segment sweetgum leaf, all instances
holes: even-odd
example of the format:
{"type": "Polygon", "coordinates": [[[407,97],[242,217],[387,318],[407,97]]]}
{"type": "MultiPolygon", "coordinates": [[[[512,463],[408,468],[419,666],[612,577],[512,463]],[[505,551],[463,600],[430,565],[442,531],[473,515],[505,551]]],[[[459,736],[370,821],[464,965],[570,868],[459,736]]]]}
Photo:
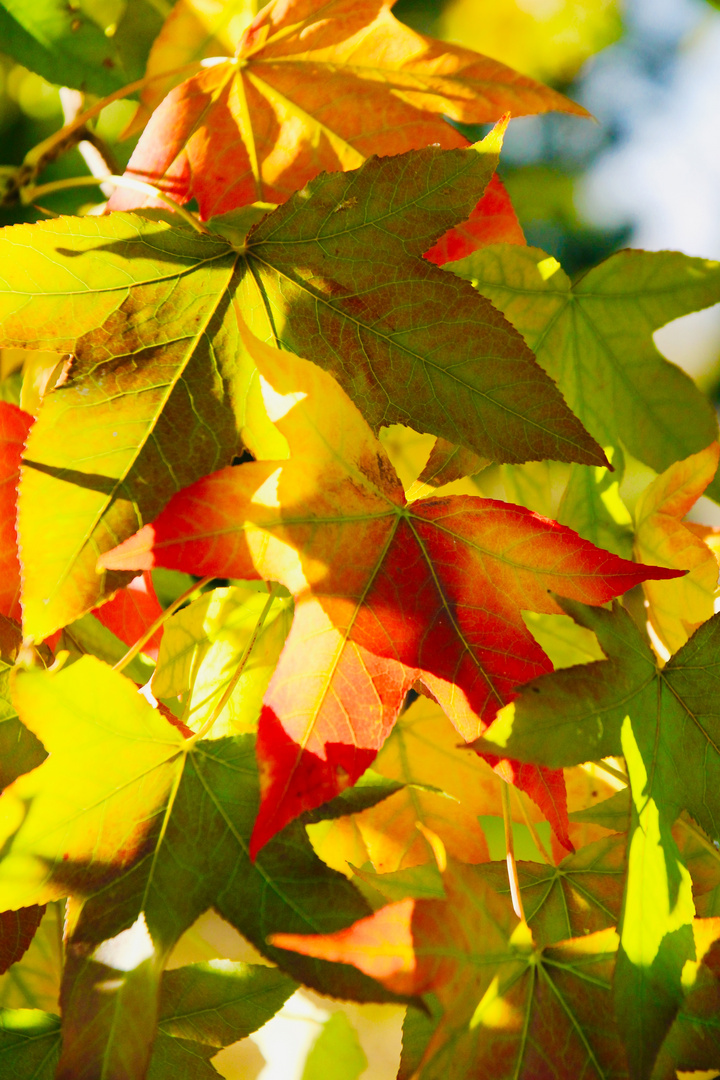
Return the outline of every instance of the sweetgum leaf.
{"type": "MultiPolygon", "coordinates": [[[[451,267],[453,272],[467,278],[503,312],[535,351],[540,364],[557,382],[571,408],[603,447],[619,447],[621,441],[634,456],[660,473],[676,461],[705,448],[717,435],[717,420],[708,401],[685,373],[662,357],[652,341],[652,333],[671,320],[720,302],[720,263],[672,252],[620,251],[572,283],[556,262],[537,249],[515,246],[484,248],[451,267]]],[[[720,495],[720,486],[712,485],[708,492],[713,498],[720,495]]]]}
{"type": "Polygon", "coordinates": [[[493,173],[501,143],[502,130],[496,130],[470,149],[443,152],[435,148],[368,162],[351,174],[322,175],[250,231],[247,244],[248,280],[241,296],[252,329],[262,338],[271,337],[298,354],[309,356],[336,377],[374,429],[397,422],[447,438],[483,456],[506,462],[550,458],[605,465],[604,455],[567,410],[559,394],[492,304],[478,302],[477,293],[420,257],[432,242],[471,210],[493,173]]]}
{"type": "MultiPolygon", "coordinates": [[[[194,196],[205,219],[255,201],[280,202],[320,173],[357,168],[370,154],[392,155],[434,144],[450,149],[467,143],[442,117],[473,124],[497,120],[506,112],[518,115],[558,109],[586,116],[586,111],[561,95],[478,53],[419,35],[392,17],[389,0],[272,0],[245,31],[234,58],[207,68],[174,89],[156,110],[129,163],[127,175],[149,181],[183,203],[194,196]]],[[[111,200],[111,208],[126,209],[146,204],[143,197],[119,188],[111,200]]]]}
{"type": "Polygon", "coordinates": [[[670,652],[676,652],[702,623],[714,614],[714,599],[718,593],[718,563],[715,555],[702,538],[694,534],[682,521],[715,475],[720,455],[720,446],[715,441],[705,450],[673,465],[650,484],[640,497],[635,507],[635,555],[638,562],[677,567],[689,571],[684,578],[668,582],[661,591],[650,583],[643,584],[647,605],[648,617],[660,640],[670,652]]]}
{"type": "Polygon", "coordinates": [[[75,354],[68,379],[44,399],[25,457],[19,504],[19,531],[25,574],[23,604],[26,633],[40,639],[95,605],[100,598],[126,582],[125,577],[96,575],[96,555],[159,511],[173,491],[231,459],[239,442],[235,410],[243,423],[244,385],[252,373],[234,353],[232,328],[224,324],[228,303],[226,291],[237,256],[222,241],[172,229],[164,222],[116,215],[103,218],[70,218],[4,230],[0,246],[5,257],[0,306],[2,344],[46,347],[75,354]]]}
{"type": "MultiPolygon", "coordinates": [[[[614,835],[589,844],[561,861],[557,867],[519,860],[517,865],[524,911],[536,942],[542,946],[615,926],[618,922],[622,901],[627,837],[614,835]]],[[[488,881],[499,894],[510,896],[506,863],[493,862],[477,868],[478,874],[488,881]]]]}
{"type": "Polygon", "coordinates": [[[331,1015],[322,1027],[320,1033],[308,1053],[302,1075],[302,1080],[357,1080],[368,1067],[367,1058],[359,1042],[357,1033],[350,1023],[345,1013],[341,1011],[331,1015]]]}
{"type": "MultiPolygon", "coordinates": [[[[58,672],[24,671],[16,676],[16,700],[24,719],[52,753],[39,768],[4,792],[2,828],[6,844],[0,864],[0,907],[19,907],[52,896],[72,895],[80,908],[74,919],[73,940],[83,956],[91,955],[97,945],[133,925],[142,913],[158,957],[165,954],[200,914],[213,906],[264,954],[275,960],[279,953],[266,945],[267,935],[276,929],[333,929],[369,911],[355,887],[316,859],[301,825],[292,826],[252,864],[247,851],[259,800],[253,738],[246,736],[199,742],[188,741],[138,694],[133,683],[89,656],[58,672]]],[[[303,960],[289,965],[290,974],[325,993],[375,1000],[385,992],[353,971],[330,982],[323,964],[303,960]]]]}
{"type": "Polygon", "coordinates": [[[127,215],[73,219],[7,229],[0,238],[0,345],[73,351],[75,358],[66,381],[45,398],[25,456],[19,510],[23,562],[28,568],[23,599],[26,633],[39,639],[80,615],[126,581],[125,576],[96,574],[95,558],[157,513],[177,489],[233,459],[241,432],[252,443],[261,410],[251,408],[255,369],[237,333],[240,310],[266,336],[313,358],[340,379],[376,428],[397,418],[501,461],[549,457],[602,464],[605,456],[573,416],[520,337],[484,297],[420,258],[424,249],[473,207],[495,168],[500,136],[492,134],[479,147],[445,153],[437,148],[370,162],[354,174],[321,177],[260,224],[238,251],[224,240],[169,227],[166,221],[127,215]],[[46,507],[55,506],[48,532],[46,507]]]}
{"type": "Polygon", "coordinates": [[[115,941],[105,942],[94,953],[108,962],[85,958],[71,935],[61,1000],[63,1017],[63,1047],[56,1080],[88,1080],[103,1075],[133,1079],[153,1072],[152,1058],[157,1054],[157,1042],[168,1047],[155,1063],[155,1072],[165,1066],[167,1055],[183,1057],[185,1053],[208,1058],[222,1048],[250,1034],[269,1021],[298,985],[276,968],[220,960],[191,965],[162,973],[159,958],[148,956],[128,972],[126,962],[133,948],[123,941],[127,931],[115,941]],[[184,1052],[171,1051],[168,1044],[179,1039],[184,1052]]]}
{"type": "MultiPolygon", "coordinates": [[[[409,688],[420,677],[465,739],[476,738],[517,685],[549,666],[521,618],[520,609],[559,612],[548,588],[599,604],[648,577],[677,577],[678,571],[643,568],[602,552],[564,528],[514,506],[465,496],[406,503],[401,485],[379,441],[337,383],[317,366],[267,346],[244,330],[245,347],[252,352],[267,387],[266,405],[292,450],[290,460],[253,462],[219,471],[178,495],[156,521],[101,560],[105,567],[144,569],[159,565],[206,574],[280,581],[296,597],[293,626],[265,698],[258,737],[263,799],[253,838],[253,854],[296,815],[329,799],[362,775],[392,727],[409,688]]],[[[531,792],[568,846],[562,777],[507,765],[505,776],[531,792]]]]}
{"type": "Polygon", "coordinates": [[[465,258],[479,248],[492,244],[504,243],[525,244],[525,237],[508,193],[496,172],[491,179],[485,192],[466,221],[449,230],[431,249],[424,253],[424,259],[439,265],[465,258]]]}
{"type": "Polygon", "coordinates": [[[579,623],[595,631],[607,660],[562,671],[529,684],[499,718],[480,746],[555,766],[622,753],[628,766],[632,798],[627,880],[620,931],[621,943],[616,981],[619,1020],[626,1039],[632,1076],[649,1077],[657,1051],[682,999],[681,974],[685,961],[693,958],[691,923],[694,912],[690,876],[681,861],[670,828],[682,809],[686,809],[714,841],[720,836],[720,731],[715,689],[718,672],[719,615],[705,622],[662,669],[627,613],[616,604],[612,612],[589,609],[563,601],[563,606],[579,623]]]}
{"type": "MultiPolygon", "coordinates": [[[[130,0],[120,9],[121,14],[113,34],[104,32],[113,22],[113,17],[103,17],[109,8],[99,4],[71,5],[58,0],[3,0],[0,4],[0,36],[5,51],[20,63],[43,76],[50,82],[102,96],[107,95],[143,75],[145,62],[152,42],[162,26],[162,19],[158,5],[149,0],[130,0]]],[[[110,7],[110,11],[117,13],[118,8],[110,7]]]]}
{"type": "Polygon", "coordinates": [[[435,993],[439,1005],[425,1024],[425,1038],[415,1041],[415,1061],[404,1056],[399,1075],[427,1080],[481,1076],[534,1078],[545,1074],[566,1078],[588,1076],[603,1080],[609,1075],[624,1075],[622,1048],[613,1031],[610,980],[618,938],[612,928],[540,949],[535,948],[526,926],[519,926],[510,906],[479,875],[480,868],[449,864],[443,877],[446,899],[398,901],[335,935],[311,937],[287,934],[275,935],[273,942],[287,948],[356,965],[385,984],[406,992],[435,993]],[[547,1073],[548,1059],[558,1058],[556,1073],[547,1073]]]}

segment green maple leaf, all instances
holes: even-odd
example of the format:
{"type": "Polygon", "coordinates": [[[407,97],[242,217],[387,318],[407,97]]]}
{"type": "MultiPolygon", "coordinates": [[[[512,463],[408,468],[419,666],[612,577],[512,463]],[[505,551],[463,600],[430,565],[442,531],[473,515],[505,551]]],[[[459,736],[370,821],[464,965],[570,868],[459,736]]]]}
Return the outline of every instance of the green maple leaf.
{"type": "Polygon", "coordinates": [[[662,669],[629,615],[616,603],[611,612],[561,600],[561,605],[579,624],[594,631],[607,660],[564,670],[526,684],[517,700],[505,708],[476,747],[559,768],[615,754],[625,755],[632,797],[627,879],[620,930],[621,944],[616,981],[619,1021],[624,1029],[633,1077],[649,1076],[656,1053],[682,999],[681,973],[685,961],[694,957],[691,926],[694,909],[690,879],[670,830],[681,811],[686,809],[715,842],[720,836],[720,719],[716,688],[720,670],[720,616],[713,616],[662,669]]]}
{"type": "MultiPolygon", "coordinates": [[[[672,252],[620,251],[572,283],[555,259],[536,249],[511,244],[484,248],[446,268],[472,282],[482,294],[488,296],[522,334],[549,375],[556,381],[572,410],[611,456],[617,475],[573,467],[558,519],[595,543],[627,556],[630,519],[616,496],[617,483],[623,472],[622,446],[658,472],[706,447],[717,436],[717,421],[711,405],[686,374],[659,354],[651,334],[673,319],[720,302],[720,263],[672,252]]],[[[720,482],[715,480],[706,493],[720,499],[720,482]]]]}
{"type": "Polygon", "coordinates": [[[221,961],[191,965],[164,973],[160,979],[158,1002],[152,1003],[150,1019],[152,1038],[144,1043],[137,1028],[142,1022],[143,999],[126,1002],[124,1014],[118,1010],[118,987],[132,985],[125,972],[91,960],[84,961],[83,978],[73,989],[86,997],[77,1013],[65,1010],[61,1037],[59,1016],[37,1010],[0,1010],[0,1064],[14,1080],[48,1080],[65,1077],[79,1080],[100,1075],[131,1077],[147,1074],[148,1080],[201,1080],[220,1076],[208,1060],[222,1048],[249,1035],[270,1019],[294,990],[297,984],[274,968],[221,961]],[[142,1064],[133,1072],[136,1054],[142,1064]],[[81,1017],[90,1023],[77,1026],[81,1017]]]}
{"type": "MultiPolygon", "coordinates": [[[[43,764],[18,780],[4,792],[0,832],[5,843],[0,869],[0,909],[16,908],[72,894],[76,901],[73,942],[82,944],[83,955],[133,924],[143,913],[155,952],[162,958],[198,916],[213,906],[270,959],[288,958],[265,943],[269,932],[291,925],[307,929],[341,925],[369,910],[359,894],[345,878],[324,866],[314,855],[301,824],[291,826],[252,863],[247,852],[259,801],[253,737],[246,735],[210,741],[188,738],[138,695],[135,684],[88,655],[60,671],[51,673],[36,669],[16,672],[14,698],[22,719],[50,752],[43,764]]],[[[303,961],[288,971],[322,991],[376,999],[378,990],[364,978],[327,982],[323,965],[303,961]]]]}
{"type": "Polygon", "coordinates": [[[25,569],[24,613],[26,633],[40,639],[87,610],[126,578],[95,574],[96,558],[155,516],[176,490],[231,461],[241,432],[252,443],[263,420],[248,402],[256,371],[238,336],[236,305],[257,335],[311,358],[336,376],[376,429],[397,420],[461,443],[481,456],[508,461],[548,458],[602,464],[605,460],[519,336],[489,302],[466,284],[420,258],[440,234],[471,211],[494,171],[501,137],[495,132],[475,149],[444,151],[434,148],[371,161],[355,172],[320,176],[242,238],[226,223],[218,222],[232,240],[189,232],[152,217],[120,214],[13,227],[0,236],[0,344],[72,352],[75,358],[66,381],[45,398],[26,452],[19,497],[19,531],[25,569]]]}
{"type": "Polygon", "coordinates": [[[449,861],[442,878],[444,899],[406,899],[379,909],[372,916],[330,936],[279,935],[272,940],[287,949],[355,965],[397,991],[426,994],[427,1013],[408,1010],[399,1078],[423,1080],[467,1080],[471,1077],[488,1076],[529,1080],[546,1074],[548,1061],[560,1057],[557,1076],[602,1079],[625,1076],[622,1045],[613,1029],[611,979],[618,938],[613,928],[539,948],[535,946],[527,926],[519,923],[507,898],[501,898],[482,876],[482,868],[449,861]]]}

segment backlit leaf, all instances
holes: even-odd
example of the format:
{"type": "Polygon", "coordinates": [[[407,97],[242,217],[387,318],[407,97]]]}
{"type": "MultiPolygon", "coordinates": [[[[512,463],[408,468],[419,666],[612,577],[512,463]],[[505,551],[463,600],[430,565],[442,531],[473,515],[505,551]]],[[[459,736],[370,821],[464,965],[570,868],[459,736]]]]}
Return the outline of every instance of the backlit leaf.
{"type": "MultiPolygon", "coordinates": [[[[302,825],[292,826],[252,864],[247,850],[259,802],[253,740],[247,736],[191,743],[144,699],[129,680],[87,656],[59,672],[21,671],[16,677],[16,701],[23,717],[52,752],[42,765],[7,789],[0,804],[6,846],[0,866],[0,905],[15,908],[48,896],[74,896],[73,939],[87,957],[98,944],[129,928],[142,913],[155,950],[163,956],[195,920],[211,906],[272,960],[280,954],[265,944],[268,933],[292,927],[298,932],[335,928],[367,913],[368,907],[348,880],[323,866],[313,854],[302,825]]],[[[344,981],[328,983],[322,964],[302,961],[290,964],[290,974],[323,991],[378,1001],[378,987],[350,971],[344,981]]]]}
{"type": "Polygon", "coordinates": [[[276,597],[267,613],[268,593],[251,586],[233,586],[225,589],[213,589],[171,617],[166,623],[157,667],[152,680],[153,693],[160,699],[183,695],[184,721],[192,730],[197,730],[211,716],[225,694],[241,663],[242,673],[230,697],[212,729],[214,737],[237,732],[255,730],[264,694],[282,648],[292,620],[292,600],[276,597]],[[264,620],[256,637],[259,620],[264,614],[264,620]]]}
{"type": "Polygon", "coordinates": [[[71,5],[60,0],[2,0],[0,7],[0,35],[4,51],[51,82],[103,96],[142,76],[150,45],[162,26],[161,6],[149,0],[129,0],[121,6],[93,2],[71,5]],[[119,10],[120,18],[114,23],[112,12],[117,16],[119,10]]]}
{"type": "Polygon", "coordinates": [[[526,927],[518,925],[511,908],[479,876],[482,869],[450,864],[444,876],[446,900],[406,900],[390,905],[339,933],[323,937],[277,934],[273,940],[283,947],[356,965],[393,988],[437,995],[439,1006],[424,1022],[426,1033],[411,1062],[404,1054],[399,1076],[424,1080],[464,1080],[467,1076],[521,1077],[530,1080],[545,1074],[548,1057],[561,1051],[562,1077],[586,1076],[604,1080],[609,1075],[624,1075],[622,1049],[613,1033],[610,982],[617,938],[612,929],[536,950],[526,927]]]}
{"type": "Polygon", "coordinates": [[[481,746],[555,766],[622,753],[628,767],[632,797],[627,882],[621,928],[621,947],[616,985],[620,1021],[627,1041],[632,1076],[649,1076],[662,1040],[682,1000],[681,975],[684,963],[694,955],[690,925],[694,914],[691,880],[669,830],[682,809],[686,809],[714,841],[720,837],[720,767],[718,715],[716,700],[718,615],[705,622],[662,669],[627,613],[617,604],[611,612],[562,603],[579,623],[593,629],[608,660],[559,672],[526,686],[517,701],[505,708],[481,746]],[[705,778],[701,790],[694,781],[699,774],[705,778]],[[639,998],[645,1003],[641,1010],[635,1004],[639,998]]]}
{"type": "Polygon", "coordinates": [[[1,1009],[0,1014],[0,1067],[16,1080],[53,1080],[60,1051],[60,1017],[37,1009],[1,1009]]]}
{"type": "MultiPolygon", "coordinates": [[[[182,203],[195,196],[204,219],[256,201],[280,203],[320,173],[357,168],[371,155],[387,156],[437,143],[445,149],[466,146],[466,141],[442,116],[467,124],[498,120],[505,112],[520,115],[557,109],[584,115],[586,111],[561,95],[479,54],[419,35],[393,18],[388,0],[273,0],[260,12],[245,32],[234,59],[209,66],[172,91],[153,115],[129,163],[127,175],[153,183],[182,203]]],[[[143,206],[143,197],[119,188],[109,204],[116,210],[143,206]]]]}
{"type": "Polygon", "coordinates": [[[237,318],[241,309],[259,332],[300,353],[306,353],[340,379],[376,427],[398,419],[500,460],[549,457],[601,463],[605,460],[517,334],[483,297],[420,258],[423,250],[475,205],[495,167],[500,138],[496,132],[476,148],[443,153],[438,148],[371,162],[354,174],[321,177],[255,228],[241,253],[223,240],[168,227],[165,221],[125,215],[72,219],[7,229],[0,244],[3,266],[0,294],[0,343],[74,351],[75,359],[65,382],[45,397],[26,454],[20,493],[19,528],[24,560],[30,565],[23,600],[26,633],[39,639],[80,615],[127,580],[123,577],[96,574],[96,557],[157,513],[176,489],[232,460],[248,420],[246,405],[256,376],[238,333],[237,318]],[[44,518],[49,505],[56,507],[49,535],[44,518]]]}
{"type": "MultiPolygon", "coordinates": [[[[686,374],[663,358],[652,341],[652,333],[673,319],[720,302],[720,263],[671,252],[621,251],[571,283],[556,261],[537,249],[512,246],[484,248],[451,268],[471,281],[502,310],[535,351],[539,362],[557,382],[571,408],[603,447],[625,445],[635,457],[659,471],[704,448],[717,436],[717,421],[708,402],[686,374]]],[[[714,497],[720,490],[713,487],[707,492],[714,497]]]]}
{"type": "Polygon", "coordinates": [[[635,552],[637,561],[680,568],[690,571],[685,577],[666,583],[662,592],[649,583],[643,585],[648,607],[648,617],[659,638],[671,653],[676,652],[699,626],[713,615],[715,598],[718,593],[718,560],[708,546],[681,522],[714,477],[720,454],[720,446],[714,442],[705,450],[673,465],[654,481],[640,497],[635,508],[636,529],[635,552]]]}
{"type": "MultiPolygon", "coordinates": [[[[596,549],[566,529],[515,506],[467,497],[421,500],[406,506],[402,489],[380,444],[340,387],[322,369],[245,336],[271,393],[265,403],[291,447],[290,461],[250,463],[216,473],[175,498],[163,515],[104,559],[105,567],[147,569],[156,564],[201,573],[281,581],[297,599],[292,629],[265,698],[258,739],[264,801],[252,841],[254,851],[303,810],[318,805],[355,781],[369,764],[392,727],[408,689],[420,677],[465,739],[475,738],[518,685],[549,666],[521,619],[520,608],[558,613],[549,589],[600,603],[647,577],[675,576],[677,571],[642,569],[596,549]]],[[[567,843],[563,778],[504,763],[503,775],[531,793],[567,843]]]]}
{"type": "Polygon", "coordinates": [[[164,222],[117,215],[103,218],[71,218],[5,230],[0,246],[4,257],[0,305],[3,341],[74,352],[75,358],[67,381],[45,397],[25,456],[19,504],[19,532],[24,561],[34,569],[26,578],[22,605],[27,633],[39,639],[77,617],[127,580],[116,575],[97,576],[96,556],[157,512],[174,490],[232,458],[239,441],[234,404],[241,424],[246,383],[252,372],[236,359],[231,332],[224,328],[228,285],[237,256],[221,241],[172,229],[164,222]],[[226,333],[231,358],[211,342],[226,333]],[[48,532],[47,506],[54,508],[48,532]],[[175,448],[182,432],[182,454],[175,448]]]}

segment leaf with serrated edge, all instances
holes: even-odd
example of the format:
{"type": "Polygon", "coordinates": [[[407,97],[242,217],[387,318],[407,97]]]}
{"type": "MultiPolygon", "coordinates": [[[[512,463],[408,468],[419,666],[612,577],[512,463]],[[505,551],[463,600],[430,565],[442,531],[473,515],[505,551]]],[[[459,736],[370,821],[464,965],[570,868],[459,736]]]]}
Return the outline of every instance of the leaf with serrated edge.
{"type": "MultiPolygon", "coordinates": [[[[468,279],[506,315],[535,351],[539,362],[557,382],[571,408],[603,447],[619,447],[621,441],[634,456],[659,471],[707,446],[717,436],[717,421],[711,405],[686,374],[663,358],[653,343],[652,333],[671,320],[720,302],[720,263],[673,252],[620,251],[572,283],[556,261],[538,249],[508,245],[486,248],[451,266],[453,272],[468,279]]],[[[707,493],[714,498],[720,494],[716,480],[707,493]]]]}
{"type": "MultiPolygon", "coordinates": [[[[87,656],[59,672],[23,671],[16,676],[16,701],[24,720],[52,751],[45,763],[7,789],[0,804],[4,837],[8,838],[0,868],[0,908],[20,907],[51,896],[74,896],[74,913],[68,922],[75,942],[86,957],[103,940],[115,937],[143,914],[157,955],[164,955],[192,923],[212,905],[271,960],[280,955],[264,941],[270,932],[291,926],[301,932],[324,927],[329,930],[367,913],[367,906],[350,882],[322,865],[313,854],[302,825],[292,826],[252,864],[247,851],[259,800],[253,738],[245,736],[193,743],[146,703],[129,679],[87,656]]],[[[378,987],[350,971],[342,981],[329,984],[322,964],[303,961],[289,973],[321,991],[377,1001],[378,987]]]]}
{"type": "MultiPolygon", "coordinates": [[[[126,175],[153,183],[182,203],[194,196],[205,219],[258,200],[279,203],[320,173],[357,168],[371,154],[386,156],[436,143],[446,149],[466,145],[465,139],[443,117],[466,123],[494,122],[506,113],[517,115],[559,110],[588,116],[581,106],[493,60],[463,48],[421,36],[392,17],[390,0],[277,0],[265,6],[245,32],[234,59],[212,65],[174,89],[155,112],[130,161],[126,175]]],[[[109,203],[114,210],[150,204],[147,197],[119,188],[109,203]]]]}
{"type": "Polygon", "coordinates": [[[313,937],[284,934],[274,936],[274,942],[282,947],[358,966],[385,984],[408,993],[436,993],[441,1009],[437,1022],[429,1027],[425,1049],[409,1070],[401,1067],[400,1076],[417,1076],[419,1080],[462,1079],[471,1076],[511,1076],[531,1080],[543,1074],[548,1057],[562,1048],[562,1076],[585,1076],[603,1080],[622,1065],[623,1051],[613,1030],[610,979],[618,939],[613,928],[536,950],[527,927],[519,926],[510,905],[481,879],[482,868],[464,867],[451,863],[443,876],[446,900],[402,900],[334,935],[313,937]]]}
{"type": "Polygon", "coordinates": [[[635,508],[635,557],[638,562],[680,568],[689,571],[686,576],[673,582],[667,582],[661,590],[649,582],[643,584],[650,621],[660,640],[671,653],[676,652],[699,626],[714,614],[714,599],[718,594],[718,561],[706,543],[683,524],[682,520],[712,480],[716,472],[720,453],[720,445],[716,442],[701,452],[673,465],[650,484],[640,497],[635,508]]]}
{"type": "Polygon", "coordinates": [[[714,841],[720,837],[720,732],[716,691],[720,615],[706,621],[662,669],[627,613],[616,604],[611,613],[566,602],[562,604],[578,623],[595,631],[607,660],[558,672],[524,687],[519,698],[504,710],[481,743],[484,747],[557,766],[622,753],[627,761],[632,797],[627,883],[620,931],[622,944],[616,980],[619,1021],[626,1037],[632,1076],[649,1077],[655,1055],[682,999],[681,970],[693,951],[691,926],[694,910],[690,877],[669,830],[682,809],[688,810],[714,841]],[[629,1002],[643,1000],[643,1010],[629,1002]],[[697,775],[705,777],[699,789],[697,775]]]}
{"type": "MultiPolygon", "coordinates": [[[[518,685],[549,666],[521,619],[520,608],[558,613],[549,588],[600,604],[647,577],[674,577],[679,572],[638,567],[594,548],[568,530],[511,505],[464,497],[423,500],[405,506],[403,491],[380,444],[338,384],[316,366],[265,345],[244,330],[245,342],[269,388],[265,406],[292,448],[290,461],[249,463],[215,473],[175,498],[161,518],[102,559],[105,567],[147,569],[155,564],[200,573],[281,581],[296,598],[293,626],[264,702],[257,739],[264,797],[253,840],[253,852],[299,813],[330,798],[361,776],[391,729],[409,687],[420,677],[465,739],[475,738],[518,685]]],[[[568,846],[562,778],[505,762],[502,774],[553,808],[552,825],[568,846]]]]}
{"type": "Polygon", "coordinates": [[[23,567],[23,610],[26,633],[39,640],[78,616],[126,581],[125,577],[97,575],[96,556],[157,513],[173,492],[212,469],[229,462],[238,445],[244,398],[252,371],[237,356],[226,292],[238,256],[221,240],[173,229],[164,222],[123,215],[99,218],[69,218],[3,230],[0,240],[3,265],[0,281],[0,343],[74,352],[73,364],[63,384],[45,396],[24,456],[19,498],[18,529],[23,567]]]}

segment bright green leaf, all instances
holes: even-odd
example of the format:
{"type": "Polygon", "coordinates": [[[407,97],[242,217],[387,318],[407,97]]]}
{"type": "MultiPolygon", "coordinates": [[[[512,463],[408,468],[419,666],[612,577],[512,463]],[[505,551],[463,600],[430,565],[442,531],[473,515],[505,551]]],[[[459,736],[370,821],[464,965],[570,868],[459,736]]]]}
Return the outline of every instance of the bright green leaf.
{"type": "Polygon", "coordinates": [[[293,605],[290,597],[276,597],[267,611],[268,593],[253,586],[238,585],[209,591],[170,618],[165,626],[156,670],[152,680],[152,691],[158,699],[187,695],[183,720],[193,730],[198,730],[219,705],[244,658],[241,676],[213,727],[213,737],[255,730],[264,694],[281,652],[292,621],[293,605]]]}
{"type": "Polygon", "coordinates": [[[357,1080],[360,1075],[368,1066],[367,1058],[359,1042],[357,1034],[344,1012],[340,1011],[332,1014],[323,1026],[308,1054],[302,1076],[302,1080],[357,1080]]]}
{"type": "Polygon", "coordinates": [[[16,1080],[54,1080],[60,1049],[60,1017],[34,1009],[2,1009],[0,1013],[0,1073],[16,1080]]]}
{"type": "Polygon", "coordinates": [[[163,25],[163,7],[169,12],[171,5],[163,0],[130,0],[110,7],[121,14],[118,24],[108,17],[108,5],[92,0],[72,5],[61,0],[3,0],[0,4],[0,37],[4,51],[25,66],[39,73],[50,82],[103,96],[142,76],[150,47],[163,25]]]}
{"type": "MultiPolygon", "coordinates": [[[[633,455],[659,471],[705,447],[717,436],[717,421],[709,403],[684,372],[663,358],[652,341],[652,333],[673,319],[720,302],[720,263],[671,252],[621,251],[572,283],[556,261],[537,249],[509,245],[484,248],[452,266],[453,272],[472,281],[476,288],[500,308],[536,353],[539,362],[558,384],[568,404],[602,446],[627,447],[633,455]]],[[[720,495],[720,486],[708,493],[720,495]]]]}

